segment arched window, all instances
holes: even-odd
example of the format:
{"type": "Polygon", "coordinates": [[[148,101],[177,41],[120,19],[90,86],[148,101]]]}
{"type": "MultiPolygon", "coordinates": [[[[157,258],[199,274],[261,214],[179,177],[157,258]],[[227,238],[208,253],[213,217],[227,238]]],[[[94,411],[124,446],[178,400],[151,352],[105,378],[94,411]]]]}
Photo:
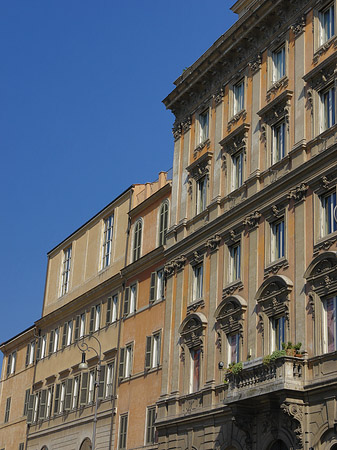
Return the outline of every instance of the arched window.
{"type": "Polygon", "coordinates": [[[162,204],[160,208],[159,221],[159,234],[158,238],[159,245],[165,245],[166,241],[166,234],[168,227],[168,221],[169,205],[168,200],[165,200],[162,204]]]}
{"type": "Polygon", "coordinates": [[[220,304],[216,310],[215,315],[217,321],[226,338],[225,347],[225,353],[227,357],[227,364],[236,363],[242,360],[243,327],[244,313],[246,311],[247,305],[246,301],[241,296],[231,296],[224,299],[220,304]]]}
{"type": "Polygon", "coordinates": [[[288,448],[284,442],[280,440],[276,440],[278,441],[274,442],[270,448],[270,450],[287,450],[288,448]]]}
{"type": "Polygon", "coordinates": [[[315,258],[313,260],[306,271],[304,275],[307,281],[308,292],[309,296],[309,305],[313,320],[314,328],[314,345],[316,354],[320,354],[333,352],[337,350],[337,286],[336,282],[337,272],[337,252],[332,251],[322,253],[315,258]]]}
{"type": "Polygon", "coordinates": [[[263,282],[256,295],[256,299],[259,306],[259,327],[263,340],[264,353],[270,353],[276,350],[282,350],[282,343],[289,341],[289,303],[290,299],[289,295],[293,288],[293,284],[286,276],[272,276],[263,282]]]}
{"type": "Polygon", "coordinates": [[[135,261],[139,259],[141,255],[141,251],[142,233],[142,225],[143,227],[142,219],[139,219],[136,223],[134,228],[134,232],[133,251],[133,261],[135,261]]]}
{"type": "Polygon", "coordinates": [[[202,365],[203,343],[203,335],[207,322],[206,317],[201,313],[193,313],[186,317],[180,326],[179,331],[181,338],[182,350],[183,348],[182,359],[186,369],[184,375],[185,382],[188,387],[189,394],[191,393],[199,391],[201,387],[202,377],[202,365]]]}
{"type": "Polygon", "coordinates": [[[84,442],[82,442],[79,450],[92,450],[92,444],[90,439],[88,438],[87,438],[82,441],[84,442]]]}

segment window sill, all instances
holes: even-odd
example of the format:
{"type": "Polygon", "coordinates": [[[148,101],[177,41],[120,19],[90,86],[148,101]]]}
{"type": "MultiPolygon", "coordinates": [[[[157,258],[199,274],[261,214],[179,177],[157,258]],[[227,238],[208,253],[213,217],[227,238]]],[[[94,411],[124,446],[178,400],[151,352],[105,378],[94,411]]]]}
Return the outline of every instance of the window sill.
{"type": "Polygon", "coordinates": [[[332,245],[337,241],[337,231],[335,231],[319,239],[314,246],[314,255],[320,251],[320,250],[324,250],[325,251],[329,250],[332,245]]]}
{"type": "Polygon", "coordinates": [[[284,257],[283,257],[269,263],[264,270],[264,275],[265,279],[267,277],[271,274],[277,274],[278,272],[281,268],[285,269],[290,266],[289,265],[288,260],[284,257]]]}
{"type": "Polygon", "coordinates": [[[193,312],[195,312],[199,309],[204,308],[205,304],[205,302],[203,298],[201,298],[196,300],[195,300],[190,303],[187,307],[187,314],[189,314],[193,312]]]}
{"type": "Polygon", "coordinates": [[[205,147],[209,148],[210,146],[210,140],[208,137],[207,139],[199,143],[194,150],[194,157],[196,157],[196,154],[200,153],[205,147]]]}
{"type": "Polygon", "coordinates": [[[243,288],[243,284],[241,280],[242,279],[239,279],[232,282],[225,286],[225,287],[223,290],[223,298],[232,295],[236,290],[240,290],[243,288]]]}
{"type": "Polygon", "coordinates": [[[323,43],[318,47],[314,53],[313,58],[313,62],[316,63],[323,54],[327,52],[327,51],[333,44],[337,43],[337,36],[335,35],[323,43]]]}
{"type": "Polygon", "coordinates": [[[247,116],[247,113],[246,109],[243,109],[241,110],[232,116],[228,122],[227,127],[228,131],[230,131],[232,126],[233,126],[241,119],[245,120],[247,116]]]}
{"type": "Polygon", "coordinates": [[[287,87],[289,82],[289,79],[287,75],[284,75],[284,76],[277,80],[273,82],[269,89],[268,88],[266,97],[269,102],[271,98],[271,95],[276,94],[277,90],[278,92],[279,90],[287,87]]]}

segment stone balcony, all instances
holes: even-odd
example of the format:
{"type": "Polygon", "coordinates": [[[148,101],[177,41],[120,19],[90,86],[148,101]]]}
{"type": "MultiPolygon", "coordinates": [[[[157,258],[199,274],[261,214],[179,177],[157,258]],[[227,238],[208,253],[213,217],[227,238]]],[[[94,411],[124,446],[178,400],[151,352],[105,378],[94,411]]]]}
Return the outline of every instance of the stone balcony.
{"type": "Polygon", "coordinates": [[[279,392],[283,390],[303,391],[305,380],[305,369],[306,361],[301,358],[284,356],[267,365],[263,363],[263,358],[258,358],[252,361],[244,362],[242,371],[236,375],[230,374],[227,375],[228,389],[223,402],[227,404],[248,399],[252,399],[273,393],[279,392]]]}

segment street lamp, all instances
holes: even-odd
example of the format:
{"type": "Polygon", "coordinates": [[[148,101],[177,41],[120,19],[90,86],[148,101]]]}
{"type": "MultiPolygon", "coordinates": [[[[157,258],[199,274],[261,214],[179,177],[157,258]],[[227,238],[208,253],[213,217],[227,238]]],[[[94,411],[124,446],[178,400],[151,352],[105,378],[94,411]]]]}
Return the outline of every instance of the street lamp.
{"type": "Polygon", "coordinates": [[[96,430],[97,421],[98,399],[98,389],[100,381],[101,367],[101,344],[97,337],[90,335],[83,335],[80,340],[76,342],[77,346],[82,353],[82,358],[81,362],[78,367],[81,370],[88,370],[88,365],[86,361],[86,352],[93,350],[96,354],[98,358],[97,375],[97,379],[95,379],[94,384],[95,409],[94,414],[93,427],[92,446],[92,450],[95,450],[96,430]],[[98,344],[99,348],[99,352],[93,347],[89,346],[83,340],[87,338],[94,338],[98,344]]]}

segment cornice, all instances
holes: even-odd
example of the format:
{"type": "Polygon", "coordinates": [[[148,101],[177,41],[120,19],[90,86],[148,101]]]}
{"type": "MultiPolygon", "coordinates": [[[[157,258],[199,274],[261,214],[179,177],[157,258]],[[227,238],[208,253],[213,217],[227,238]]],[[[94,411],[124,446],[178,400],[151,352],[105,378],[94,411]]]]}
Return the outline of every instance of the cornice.
{"type": "Polygon", "coordinates": [[[35,328],[35,324],[29,328],[25,330],[17,335],[4,342],[0,344],[0,349],[5,355],[5,353],[9,353],[12,349],[15,349],[22,344],[25,343],[34,337],[35,328]]]}
{"type": "Polygon", "coordinates": [[[170,193],[171,189],[172,181],[168,181],[166,185],[165,185],[154,193],[152,194],[137,206],[130,210],[128,214],[129,214],[130,218],[133,218],[138,215],[145,209],[152,204],[157,200],[163,196],[169,193],[170,193]]]}
{"type": "Polygon", "coordinates": [[[159,246],[150,252],[125,267],[121,269],[121,273],[122,277],[127,278],[133,277],[135,275],[158,263],[162,260],[164,261],[164,246],[159,246]]]}

